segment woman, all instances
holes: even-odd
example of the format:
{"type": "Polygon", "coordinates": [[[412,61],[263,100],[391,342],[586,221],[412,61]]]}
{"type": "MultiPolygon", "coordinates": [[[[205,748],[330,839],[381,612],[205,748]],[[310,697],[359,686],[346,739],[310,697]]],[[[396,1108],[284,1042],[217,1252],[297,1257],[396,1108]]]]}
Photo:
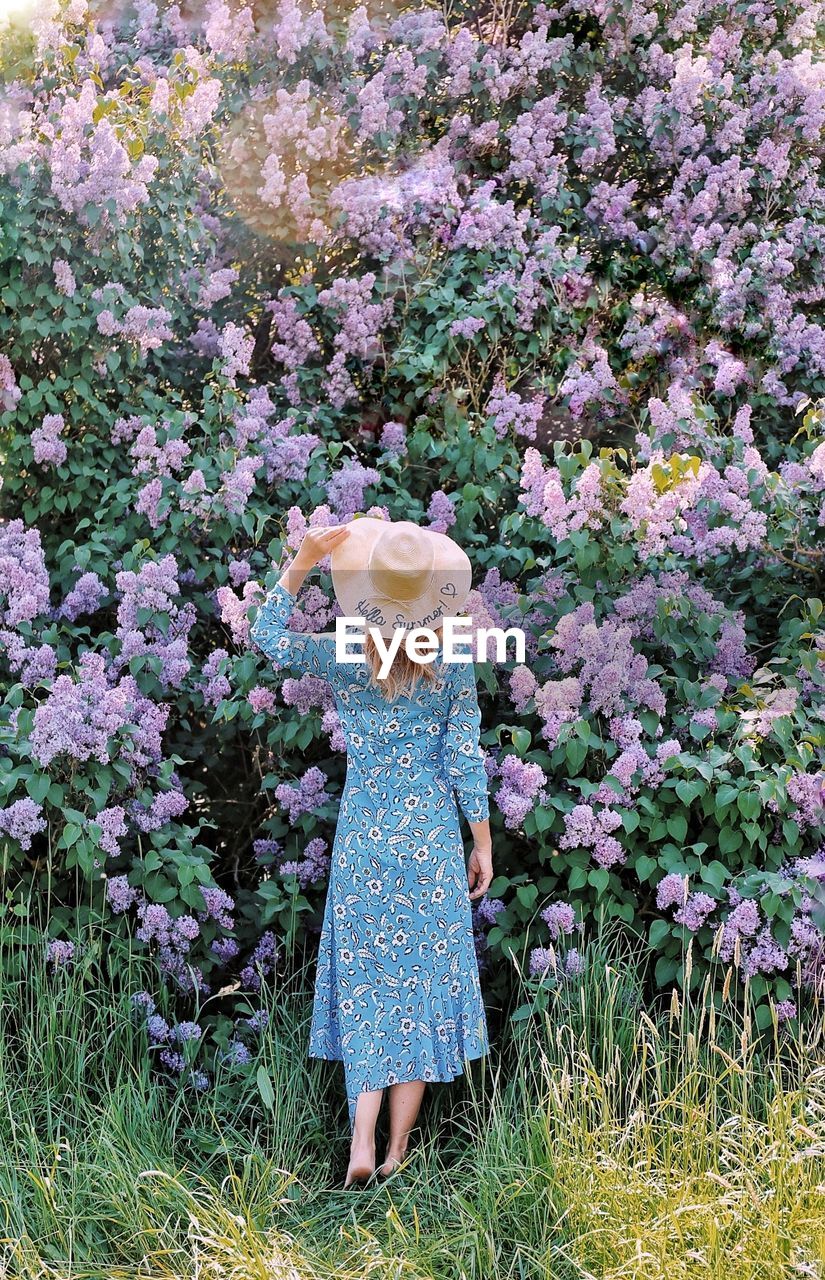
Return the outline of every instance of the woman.
{"type": "Polygon", "coordinates": [[[352,1144],[344,1187],[364,1183],[375,1171],[375,1127],[384,1091],[389,1090],[390,1136],[379,1176],[389,1176],[404,1158],[427,1081],[450,1081],[463,1072],[463,1062],[486,1054],[489,1045],[472,930],[470,899],[485,894],[493,877],[487,779],[479,742],[480,716],[472,661],[443,662],[441,651],[429,665],[412,660],[400,645],[387,678],[377,678],[382,658],[368,635],[360,662],[337,662],[334,633],[311,634],[289,631],[286,624],[307,572],[329,555],[334,591],[345,616],[362,618],[389,640],[398,627],[428,626],[436,633],[449,607],[454,614],[467,597],[471,583],[470,561],[450,537],[411,524],[361,517],[344,526],[309,529],[295,557],[258,610],[250,637],[274,662],[330,681],[347,744],[347,772],[334,842],[316,975],[309,1056],[344,1061],[352,1144]],[[457,801],[470,824],[475,846],[465,869],[457,801]]]}

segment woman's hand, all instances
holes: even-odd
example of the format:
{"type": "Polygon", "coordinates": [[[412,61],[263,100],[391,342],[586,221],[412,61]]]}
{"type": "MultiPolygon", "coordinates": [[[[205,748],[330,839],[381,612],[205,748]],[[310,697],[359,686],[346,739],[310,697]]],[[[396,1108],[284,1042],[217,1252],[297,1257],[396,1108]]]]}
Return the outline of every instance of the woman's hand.
{"type": "Polygon", "coordinates": [[[295,566],[309,570],[318,564],[338,545],[350,536],[350,529],[345,525],[308,528],[293,562],[295,566]]]}
{"type": "Polygon", "coordinates": [[[471,900],[480,897],[486,892],[490,885],[493,877],[492,854],[491,846],[475,844],[467,867],[471,900]]]}
{"type": "Polygon", "coordinates": [[[327,556],[338,545],[350,535],[350,530],[345,524],[336,526],[318,527],[308,529],[295,556],[282,573],[280,583],[287,591],[296,596],[308,572],[327,556]]]}

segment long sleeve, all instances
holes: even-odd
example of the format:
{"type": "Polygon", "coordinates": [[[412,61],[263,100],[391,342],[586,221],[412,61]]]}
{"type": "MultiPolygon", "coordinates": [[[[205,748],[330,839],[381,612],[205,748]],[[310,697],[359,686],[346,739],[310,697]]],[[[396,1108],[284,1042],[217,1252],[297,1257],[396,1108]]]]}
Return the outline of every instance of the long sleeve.
{"type": "Polygon", "coordinates": [[[484,757],[480,744],[481,715],[478,701],[474,662],[456,663],[456,669],[453,676],[451,701],[444,743],[444,761],[458,802],[468,821],[481,821],[489,816],[489,781],[484,765],[484,757]]]}
{"type": "Polygon", "coordinates": [[[290,630],[286,624],[297,598],[278,582],[269,592],[257,611],[256,617],[250,628],[250,638],[272,661],[276,667],[292,668],[329,680],[336,664],[334,638],[324,633],[305,633],[290,630]]]}

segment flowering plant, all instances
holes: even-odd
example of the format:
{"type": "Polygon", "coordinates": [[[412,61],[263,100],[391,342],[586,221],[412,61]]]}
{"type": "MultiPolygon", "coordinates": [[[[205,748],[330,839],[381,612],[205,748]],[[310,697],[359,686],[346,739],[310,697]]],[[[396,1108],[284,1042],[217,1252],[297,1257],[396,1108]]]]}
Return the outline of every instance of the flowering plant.
{"type": "MultiPolygon", "coordinates": [[[[764,1023],[821,981],[825,287],[820,162],[822,17],[818,5],[521,4],[505,18],[419,8],[394,18],[282,0],[264,15],[240,2],[208,2],[193,17],[177,4],[99,5],[96,0],[46,0],[26,28],[3,33],[4,100],[0,108],[0,440],[8,462],[0,497],[0,828],[8,910],[41,929],[41,895],[54,968],[70,963],[72,936],[94,910],[156,958],[175,1016],[161,1017],[157,991],[135,1003],[169,1078],[209,1083],[210,1061],[247,1069],[253,1001],[296,945],[318,930],[345,750],[330,687],[313,677],[281,679],[253,651],[248,631],[275,561],[297,548],[310,513],[338,524],[363,510],[448,529],[474,559],[476,624],[525,628],[526,660],[479,665],[499,877],[474,911],[486,982],[505,996],[525,946],[539,997],[552,948],[574,982],[580,949],[567,945],[598,911],[619,919],[655,952],[654,980],[699,982],[719,962],[734,965],[761,998],[764,1023]]],[[[336,615],[327,576],[301,594],[291,624],[322,631],[336,615]]]]}

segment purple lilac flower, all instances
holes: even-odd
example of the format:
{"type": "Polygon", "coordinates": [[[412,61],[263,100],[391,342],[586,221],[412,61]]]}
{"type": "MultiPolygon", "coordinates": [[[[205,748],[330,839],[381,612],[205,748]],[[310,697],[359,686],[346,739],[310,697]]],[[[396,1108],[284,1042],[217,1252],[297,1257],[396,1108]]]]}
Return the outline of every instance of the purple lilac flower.
{"type": "Polygon", "coordinates": [[[690,895],[685,903],[674,915],[674,921],[684,926],[692,933],[696,933],[705,923],[708,917],[717,906],[716,899],[703,892],[695,892],[690,895]]]}
{"type": "Polygon", "coordinates": [[[166,907],[161,904],[151,903],[143,900],[138,907],[138,916],[141,922],[136,934],[140,940],[148,943],[155,942],[164,944],[169,942],[172,920],[166,907]]]}
{"type": "Polygon", "coordinates": [[[548,780],[542,768],[537,764],[525,761],[512,753],[504,757],[498,769],[500,785],[496,793],[496,805],[504,816],[506,826],[511,829],[520,827],[525,818],[532,810],[546,788],[548,780]]]}
{"type": "Polygon", "coordinates": [[[227,930],[231,930],[234,926],[234,921],[229,913],[234,910],[235,904],[233,898],[222,889],[216,886],[201,886],[201,893],[204,899],[206,909],[204,913],[198,913],[198,918],[202,921],[211,919],[227,930]]]}
{"type": "Polygon", "coordinates": [[[760,923],[760,915],[757,903],[749,899],[745,899],[733,908],[724,924],[719,953],[722,960],[729,961],[733,956],[737,940],[743,937],[750,937],[756,933],[760,923]]]}
{"type": "Polygon", "coordinates": [[[22,392],[17,384],[15,374],[11,363],[6,355],[0,354],[0,409],[4,412],[12,411],[22,396],[22,392]]]}
{"type": "Polygon", "coordinates": [[[496,375],[484,413],[491,420],[497,439],[503,439],[511,429],[516,436],[523,436],[529,439],[535,439],[538,424],[543,414],[546,398],[538,394],[527,401],[515,392],[507,391],[502,376],[496,375]]]}
{"type": "Polygon", "coordinates": [[[147,1019],[155,1013],[156,1007],[155,1002],[151,994],[145,991],[141,991],[132,994],[131,999],[131,1004],[132,1008],[136,1013],[141,1014],[147,1019]]]}
{"type": "Polygon", "coordinates": [[[796,807],[790,816],[802,827],[816,827],[823,821],[823,774],[796,773],[789,778],[787,785],[787,795],[796,807]]]}
{"type": "Polygon", "coordinates": [[[69,941],[54,939],[48,942],[46,950],[46,960],[52,967],[53,971],[70,966],[75,957],[75,944],[69,941]]]}
{"type": "Polygon", "coordinates": [[[752,976],[758,974],[769,975],[787,968],[788,964],[788,954],[776,942],[772,935],[769,924],[762,927],[753,944],[745,949],[742,960],[743,973],[752,976]]]}
{"type": "Polygon", "coordinates": [[[245,986],[254,990],[261,990],[261,977],[270,973],[277,959],[278,948],[275,936],[271,931],[267,931],[262,936],[255,948],[248,964],[241,971],[241,979],[245,986]]]}
{"type": "Polygon", "coordinates": [[[436,490],[432,495],[427,510],[428,527],[437,532],[446,532],[457,520],[455,507],[446,493],[442,490],[436,490]]]}
{"type": "Polygon", "coordinates": [[[229,1042],[226,1052],[222,1056],[222,1061],[228,1065],[239,1066],[247,1065],[251,1060],[251,1054],[248,1048],[238,1039],[234,1039],[229,1042]]]}
{"type": "MultiPolygon", "coordinates": [[[[356,396],[357,392],[346,366],[347,357],[354,357],[363,362],[371,362],[380,352],[380,335],[393,310],[393,298],[386,298],[378,303],[371,301],[377,278],[373,272],[366,272],[359,278],[337,277],[330,288],[319,291],[318,304],[329,309],[338,326],[334,340],[335,353],[327,368],[327,393],[334,408],[339,409],[356,396]]],[[[353,485],[378,482],[377,472],[375,481],[359,480],[360,464],[356,464],[345,504],[351,514],[359,508],[360,501],[353,506],[353,485]]]]}
{"type": "Polygon", "coordinates": [[[161,1064],[171,1071],[178,1073],[182,1073],[185,1069],[187,1064],[184,1056],[177,1051],[167,1048],[162,1048],[158,1056],[161,1064]]]}
{"type": "Polygon", "coordinates": [[[137,891],[130,886],[126,875],[121,875],[107,880],[106,891],[107,900],[112,911],[116,914],[122,914],[132,906],[137,898],[137,891]]]}
{"type": "MultiPolygon", "coordinates": [[[[520,687],[531,690],[527,696],[534,696],[537,712],[543,721],[542,732],[551,750],[556,745],[562,729],[577,719],[585,692],[582,682],[573,676],[549,680],[539,687],[533,675],[529,672],[529,679],[527,675],[519,674],[520,687]]],[[[519,673],[526,671],[526,668],[518,668],[519,673]]],[[[515,670],[512,677],[516,678],[515,670]]]]}
{"type": "Polygon", "coordinates": [[[185,914],[175,918],[172,923],[170,934],[171,945],[177,950],[185,952],[189,950],[191,946],[200,936],[200,927],[197,919],[193,916],[185,914]]]}
{"type": "Polygon", "coordinates": [[[229,657],[228,651],[223,648],[216,648],[209,655],[203,665],[200,685],[206,705],[216,707],[221,700],[229,697],[232,690],[231,684],[227,676],[220,671],[221,664],[225,662],[229,657]]]}
{"type": "Polygon", "coordinates": [[[332,475],[326,486],[326,490],[330,505],[338,520],[345,522],[364,506],[364,493],[369,486],[378,484],[381,478],[380,473],[374,468],[366,468],[358,460],[348,459],[344,466],[332,475]]]}
{"type": "Polygon", "coordinates": [[[68,262],[62,259],[55,259],[52,264],[55,280],[55,284],[58,291],[68,297],[73,297],[76,290],[76,280],[68,262]]]}
{"type": "Polygon", "coordinates": [[[282,847],[279,841],[269,838],[260,838],[252,841],[252,847],[255,857],[258,862],[270,862],[281,853],[282,847]]]}
{"type": "Polygon", "coordinates": [[[60,616],[64,617],[71,621],[75,621],[79,615],[86,613],[94,613],[107,593],[107,589],[97,574],[93,572],[86,572],[80,576],[72,589],[66,596],[60,607],[60,616]]]}
{"type": "Polygon", "coordinates": [[[22,849],[27,850],[31,848],[32,837],[46,830],[48,825],[41,806],[27,796],[0,810],[0,831],[20,843],[22,849]]]}
{"type": "Polygon", "coordinates": [[[406,451],[406,425],[400,422],[390,421],[384,424],[381,431],[380,443],[383,448],[399,456],[403,455],[406,451]]]}
{"type": "Polygon", "coordinates": [[[224,965],[228,964],[239,955],[240,948],[238,942],[232,938],[217,938],[212,943],[210,949],[224,965]]]}
{"type": "Polygon", "coordinates": [[[288,677],[281,685],[281,693],[286,706],[294,707],[303,719],[314,709],[319,708],[326,710],[334,707],[334,695],[331,684],[326,680],[306,673],[299,678],[288,677]]]}
{"type": "Polygon", "coordinates": [[[449,330],[450,335],[454,337],[460,337],[468,341],[477,333],[485,328],[486,322],[482,317],[470,315],[454,320],[451,324],[449,330]]]}
{"type": "Polygon", "coordinates": [[[251,1031],[257,1033],[262,1031],[269,1025],[269,1013],[265,1010],[256,1010],[249,1018],[242,1020],[242,1025],[251,1031]]]}
{"type": "Polygon", "coordinates": [[[669,906],[686,904],[688,896],[687,878],[676,873],[669,873],[658,883],[656,900],[657,906],[661,911],[669,906]]]}
{"type": "Polygon", "coordinates": [[[190,671],[187,636],[196,619],[196,608],[190,603],[179,606],[180,589],[177,562],[171,553],[159,559],[144,562],[138,571],[119,571],[114,582],[121,597],[117,611],[117,636],[121,643],[118,665],[123,666],[133,657],[148,654],[160,657],[163,665],[162,678],[171,688],[180,688],[190,671]],[[169,620],[164,630],[153,619],[162,614],[169,620]],[[138,618],[144,610],[151,621],[142,624],[138,618]]]}
{"type": "Polygon", "coordinates": [[[515,710],[519,713],[524,712],[528,703],[536,692],[537,682],[534,673],[526,666],[516,666],[510,674],[509,679],[509,692],[511,701],[515,710]]]}
{"type": "Polygon", "coordinates": [[[531,950],[529,964],[529,971],[531,976],[545,976],[549,971],[556,972],[558,961],[554,951],[547,948],[538,947],[531,950]]]}
{"type": "Polygon", "coordinates": [[[621,815],[608,807],[596,813],[590,805],[576,805],[565,817],[565,831],[559,841],[560,848],[587,848],[592,850],[594,860],[604,868],[623,863],[626,859],[626,853],[618,840],[608,833],[622,825],[621,815]]]}
{"type": "Polygon", "coordinates": [[[152,1044],[159,1044],[168,1041],[171,1035],[171,1028],[164,1018],[158,1014],[151,1014],[147,1019],[146,1028],[149,1039],[152,1044]]]}
{"type": "Polygon", "coordinates": [[[44,417],[43,422],[32,431],[31,440],[35,463],[57,466],[65,462],[68,453],[66,444],[60,437],[65,428],[65,422],[63,416],[59,414],[49,414],[44,417]]]}
{"type": "Polygon", "coordinates": [[[192,1021],[184,1021],[176,1025],[173,1031],[174,1038],[181,1044],[199,1041],[202,1037],[202,1028],[196,1023],[192,1021]]]}
{"type": "Polygon", "coordinates": [[[130,815],[135,824],[143,832],[157,830],[185,811],[190,802],[182,791],[173,789],[156,795],[148,809],[135,800],[130,807],[130,815]]]}
{"type": "Polygon", "coordinates": [[[311,813],[323,804],[328,797],[325,788],[327,777],[320,768],[312,765],[294,786],[288,783],[281,783],[275,789],[275,796],[279,804],[286,808],[289,824],[293,826],[302,813],[311,813]]]}
{"type": "Polygon", "coordinates": [[[494,925],[498,914],[505,909],[505,903],[499,899],[492,899],[486,896],[475,905],[475,912],[479,920],[489,925],[494,925]]]}
{"type": "Polygon", "coordinates": [[[94,759],[103,764],[110,764],[109,741],[130,719],[130,710],[120,687],[111,687],[107,679],[105,656],[100,653],[86,651],[79,659],[77,681],[68,673],[57,676],[45,700],[35,710],[31,739],[33,756],[41,766],[46,767],[58,756],[65,755],[80,761],[94,759]]]}
{"type": "Polygon", "coordinates": [[[118,840],[129,833],[125,821],[125,810],[120,806],[111,806],[98,812],[94,817],[93,821],[101,828],[101,834],[98,841],[100,848],[113,857],[120,857],[121,851],[118,840]]]}
{"type": "Polygon", "coordinates": [[[572,932],[575,926],[575,913],[573,907],[566,903],[557,902],[551,904],[540,913],[541,917],[548,926],[551,938],[554,942],[558,941],[563,934],[572,932]]]}
{"type": "Polygon", "coordinates": [[[13,629],[21,622],[30,622],[49,609],[49,578],[39,531],[35,528],[25,528],[22,519],[13,519],[0,528],[0,622],[13,629]]]}
{"type": "Polygon", "coordinates": [[[328,874],[330,863],[330,856],[327,843],[320,836],[308,841],[301,859],[283,861],[279,869],[281,876],[294,875],[298,878],[300,886],[304,888],[323,879],[328,874]]]}
{"type": "Polygon", "coordinates": [[[259,714],[275,711],[277,704],[274,691],[263,686],[256,686],[248,693],[248,700],[254,714],[259,714]]]}

